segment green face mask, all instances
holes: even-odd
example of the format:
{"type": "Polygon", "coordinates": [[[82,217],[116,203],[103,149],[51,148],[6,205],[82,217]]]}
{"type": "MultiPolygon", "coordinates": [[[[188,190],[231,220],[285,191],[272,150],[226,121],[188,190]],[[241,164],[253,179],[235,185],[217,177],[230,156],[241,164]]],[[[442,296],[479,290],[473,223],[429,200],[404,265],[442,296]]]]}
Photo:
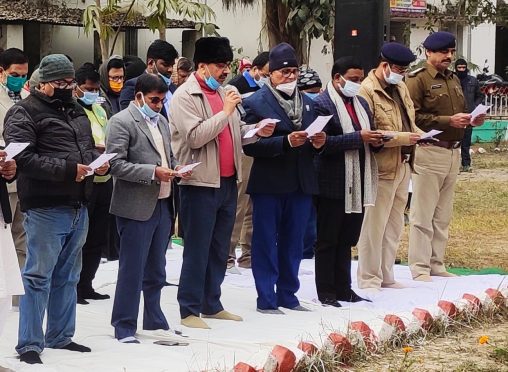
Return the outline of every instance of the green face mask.
{"type": "Polygon", "coordinates": [[[11,91],[17,93],[19,93],[23,87],[27,79],[26,76],[20,77],[16,77],[9,75],[7,76],[6,87],[11,91]]]}

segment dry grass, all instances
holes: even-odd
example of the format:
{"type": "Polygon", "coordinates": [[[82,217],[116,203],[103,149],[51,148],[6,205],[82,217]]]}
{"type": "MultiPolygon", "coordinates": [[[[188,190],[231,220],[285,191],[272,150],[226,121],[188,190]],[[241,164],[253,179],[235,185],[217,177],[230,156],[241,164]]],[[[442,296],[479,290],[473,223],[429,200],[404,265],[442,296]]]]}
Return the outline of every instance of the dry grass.
{"type": "MultiPolygon", "coordinates": [[[[508,272],[508,152],[478,155],[473,156],[474,173],[461,174],[457,184],[454,205],[454,215],[450,230],[450,236],[446,259],[447,265],[451,267],[465,267],[475,269],[490,267],[499,267],[508,272]]],[[[407,263],[408,227],[406,227],[402,237],[398,256],[403,261],[407,263]]]]}
{"type": "Polygon", "coordinates": [[[505,354],[508,347],[508,314],[499,313],[491,317],[483,317],[474,321],[472,325],[465,324],[460,328],[447,330],[442,334],[428,335],[424,343],[410,343],[414,351],[406,355],[401,348],[378,355],[371,356],[367,361],[356,364],[353,370],[358,371],[390,371],[402,371],[406,372],[429,371],[476,372],[499,371],[508,371],[508,360],[505,354]],[[479,338],[485,335],[489,336],[489,344],[479,345],[479,338]]]}

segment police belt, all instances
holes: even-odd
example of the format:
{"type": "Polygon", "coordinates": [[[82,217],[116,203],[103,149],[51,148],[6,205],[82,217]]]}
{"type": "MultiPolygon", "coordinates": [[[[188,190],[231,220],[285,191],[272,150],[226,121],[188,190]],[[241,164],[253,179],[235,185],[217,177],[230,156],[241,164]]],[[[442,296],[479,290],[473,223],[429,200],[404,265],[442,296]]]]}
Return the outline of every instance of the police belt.
{"type": "Polygon", "coordinates": [[[441,147],[447,149],[456,149],[460,147],[461,145],[461,141],[452,141],[438,140],[440,141],[433,142],[432,145],[434,146],[441,147]]]}

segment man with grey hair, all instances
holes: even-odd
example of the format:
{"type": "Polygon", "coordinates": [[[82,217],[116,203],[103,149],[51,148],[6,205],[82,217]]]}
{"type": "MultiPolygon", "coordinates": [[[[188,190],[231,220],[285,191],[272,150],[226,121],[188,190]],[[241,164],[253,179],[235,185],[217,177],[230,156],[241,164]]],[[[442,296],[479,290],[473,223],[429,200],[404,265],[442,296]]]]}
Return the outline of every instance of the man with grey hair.
{"type": "MultiPolygon", "coordinates": [[[[13,106],[6,114],[4,136],[7,145],[11,143],[29,143],[28,147],[17,156],[18,172],[18,193],[21,210],[25,215],[24,227],[27,233],[27,259],[22,274],[25,295],[21,297],[17,351],[22,362],[33,364],[42,363],[39,355],[45,347],[89,353],[89,348],[73,342],[76,316],[76,288],[81,268],[81,250],[86,238],[88,226],[86,203],[91,191],[93,181],[92,170],[88,165],[99,155],[94,148],[90,122],[84,111],[73,98],[73,90],[76,86],[74,69],[68,58],[61,54],[53,54],[43,58],[39,67],[40,83],[38,89],[32,89],[30,96],[13,106]],[[43,331],[43,321],[47,310],[46,335],[43,331]]],[[[110,167],[108,163],[95,170],[96,175],[105,175],[110,167]]]]}

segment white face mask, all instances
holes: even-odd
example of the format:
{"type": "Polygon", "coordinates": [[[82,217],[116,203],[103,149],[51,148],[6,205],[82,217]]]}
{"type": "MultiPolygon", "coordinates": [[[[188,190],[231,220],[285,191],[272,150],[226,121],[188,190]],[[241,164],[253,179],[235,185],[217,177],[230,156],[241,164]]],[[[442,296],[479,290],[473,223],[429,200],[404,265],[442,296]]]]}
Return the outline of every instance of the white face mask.
{"type": "Polygon", "coordinates": [[[390,70],[392,69],[388,66],[388,67],[390,71],[388,76],[386,76],[386,74],[384,70],[383,71],[383,76],[386,83],[395,85],[403,81],[403,75],[401,75],[390,70]]]}
{"type": "Polygon", "coordinates": [[[289,96],[292,96],[296,88],[297,84],[297,80],[294,80],[293,82],[281,84],[277,85],[276,89],[284,93],[289,96]]]}
{"type": "Polygon", "coordinates": [[[339,88],[343,95],[347,97],[352,97],[356,96],[359,92],[361,85],[357,83],[347,80],[345,80],[341,75],[341,79],[345,81],[345,85],[343,88],[339,83],[339,88]]]}

